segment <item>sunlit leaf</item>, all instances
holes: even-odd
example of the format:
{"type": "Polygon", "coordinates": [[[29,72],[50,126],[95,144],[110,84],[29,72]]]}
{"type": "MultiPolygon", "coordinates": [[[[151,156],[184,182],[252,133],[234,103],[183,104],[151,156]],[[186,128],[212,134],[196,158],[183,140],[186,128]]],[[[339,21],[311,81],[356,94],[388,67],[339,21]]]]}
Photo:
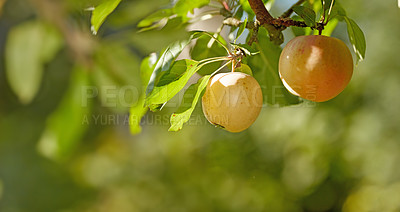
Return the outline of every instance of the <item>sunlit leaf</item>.
{"type": "Polygon", "coordinates": [[[307,7],[301,6],[297,6],[293,7],[293,10],[305,21],[306,25],[310,27],[315,26],[315,23],[316,15],[313,9],[307,7]]]}
{"type": "Polygon", "coordinates": [[[146,97],[146,105],[149,105],[150,110],[155,111],[160,109],[162,105],[168,101],[174,96],[181,90],[182,90],[188,81],[191,77],[200,67],[198,68],[199,62],[191,60],[179,60],[174,63],[169,72],[163,76],[160,80],[162,83],[159,87],[156,83],[156,85],[150,94],[146,97]],[[178,73],[182,75],[176,75],[176,78],[171,77],[178,73]],[[166,77],[168,80],[167,82],[166,77]]]}
{"type": "Polygon", "coordinates": [[[157,62],[157,63],[153,71],[151,76],[147,87],[146,94],[149,95],[153,89],[155,84],[158,82],[160,75],[162,72],[170,70],[171,65],[187,45],[194,39],[199,37],[202,33],[203,32],[193,32],[189,39],[181,41],[178,41],[170,45],[165,49],[157,62]]]}
{"type": "Polygon", "coordinates": [[[142,29],[139,31],[141,32],[146,31],[154,29],[160,29],[164,27],[168,22],[173,15],[173,12],[171,8],[166,9],[160,10],[159,10],[147,17],[139,22],[137,26],[142,29]]]}
{"type": "Polygon", "coordinates": [[[174,13],[180,16],[186,17],[186,16],[189,12],[192,13],[195,8],[200,8],[210,3],[210,0],[178,0],[173,9],[174,13]]]}
{"type": "Polygon", "coordinates": [[[358,60],[358,61],[362,61],[365,57],[366,47],[366,42],[364,34],[360,28],[355,22],[355,21],[345,16],[344,18],[347,24],[347,29],[349,38],[355,52],[357,56],[358,60]]]}
{"type": "Polygon", "coordinates": [[[91,23],[91,30],[93,34],[97,34],[98,31],[100,27],[104,22],[107,17],[114,11],[119,4],[120,4],[121,0],[105,0],[104,2],[97,6],[96,6],[92,12],[91,23]]]}
{"type": "Polygon", "coordinates": [[[332,34],[338,24],[339,20],[335,18],[336,19],[331,19],[326,26],[325,25],[323,32],[322,30],[322,35],[329,36],[332,34]]]}
{"type": "Polygon", "coordinates": [[[148,108],[149,107],[145,106],[145,96],[143,93],[143,95],[139,97],[138,101],[130,108],[129,118],[129,122],[130,130],[131,134],[136,135],[134,134],[139,134],[142,130],[141,126],[140,125],[141,120],[148,110],[148,108]]]}
{"type": "MultiPolygon", "coordinates": [[[[148,109],[149,108],[145,105],[145,101],[146,95],[144,89],[143,91],[137,102],[133,104],[130,110],[129,120],[130,130],[132,134],[137,134],[141,132],[141,129],[140,122],[143,116],[147,113],[148,109]]],[[[150,78],[152,72],[157,61],[157,57],[156,54],[152,54],[148,57],[147,57],[142,61],[140,69],[141,80],[143,85],[147,85],[148,82],[150,78]]]]}
{"type": "Polygon", "coordinates": [[[38,146],[39,151],[44,155],[55,160],[61,160],[70,156],[77,146],[79,141],[89,124],[88,115],[90,108],[90,102],[83,103],[83,101],[87,101],[85,94],[82,89],[89,86],[89,78],[88,71],[82,67],[78,67],[73,70],[69,87],[59,106],[50,116],[47,121],[45,130],[42,135],[39,141],[38,146]]]}
{"type": "Polygon", "coordinates": [[[39,90],[41,83],[44,65],[52,59],[61,47],[62,41],[60,34],[54,29],[48,25],[37,21],[23,23],[13,28],[8,35],[7,45],[5,51],[6,72],[8,81],[11,87],[22,103],[27,104],[31,102],[39,90]]]}
{"type": "Polygon", "coordinates": [[[147,17],[139,22],[137,26],[140,28],[147,27],[148,27],[162,20],[163,19],[169,19],[169,17],[173,15],[173,13],[171,9],[162,9],[164,10],[159,10],[152,14],[147,17]]]}
{"type": "Polygon", "coordinates": [[[212,75],[209,75],[202,77],[197,83],[192,85],[187,89],[185,93],[181,104],[177,112],[172,114],[170,120],[171,126],[168,131],[178,131],[182,129],[184,122],[185,124],[188,120],[189,122],[190,117],[194,110],[202,94],[208,83],[211,76],[212,75]],[[189,99],[192,103],[189,106],[184,103],[189,99]]]}

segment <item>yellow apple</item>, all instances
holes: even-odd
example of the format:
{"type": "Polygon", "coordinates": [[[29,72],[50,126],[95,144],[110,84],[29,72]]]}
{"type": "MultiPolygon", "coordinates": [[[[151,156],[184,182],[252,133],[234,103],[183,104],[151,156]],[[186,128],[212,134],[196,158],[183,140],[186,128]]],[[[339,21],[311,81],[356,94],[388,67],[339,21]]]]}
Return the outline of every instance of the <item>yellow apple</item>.
{"type": "Polygon", "coordinates": [[[262,92],[259,84],[255,78],[247,74],[239,72],[232,72],[228,73],[220,73],[211,78],[206,88],[206,90],[202,98],[202,106],[203,112],[208,121],[213,124],[221,127],[230,132],[240,132],[251,126],[257,118],[261,110],[263,102],[262,92]]]}

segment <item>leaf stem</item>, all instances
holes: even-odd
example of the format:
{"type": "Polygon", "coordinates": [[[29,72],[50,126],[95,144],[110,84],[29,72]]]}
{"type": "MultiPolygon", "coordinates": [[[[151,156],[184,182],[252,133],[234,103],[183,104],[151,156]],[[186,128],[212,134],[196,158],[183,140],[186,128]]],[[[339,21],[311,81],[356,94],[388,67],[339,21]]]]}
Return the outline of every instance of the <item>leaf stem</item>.
{"type": "Polygon", "coordinates": [[[217,57],[209,58],[199,61],[199,64],[205,65],[211,63],[221,61],[225,61],[230,60],[230,58],[225,56],[226,57],[217,57]],[[204,63],[206,64],[201,64],[204,63]]]}
{"type": "Polygon", "coordinates": [[[215,38],[212,34],[208,32],[205,32],[203,33],[211,37],[212,38],[218,43],[226,50],[228,54],[232,54],[231,53],[227,47],[220,41],[219,42],[218,38],[215,38]]]}
{"type": "Polygon", "coordinates": [[[213,76],[224,68],[232,62],[233,61],[229,61],[227,62],[222,66],[212,73],[211,76],[213,76]]]}

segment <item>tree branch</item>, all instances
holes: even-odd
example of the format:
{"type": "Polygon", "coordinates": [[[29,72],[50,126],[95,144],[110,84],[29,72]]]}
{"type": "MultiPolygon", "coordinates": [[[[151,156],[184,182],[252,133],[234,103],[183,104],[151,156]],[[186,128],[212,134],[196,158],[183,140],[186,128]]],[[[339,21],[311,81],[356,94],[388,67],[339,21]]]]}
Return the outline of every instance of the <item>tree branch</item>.
{"type": "MultiPolygon", "coordinates": [[[[296,21],[289,18],[289,17],[293,12],[293,8],[298,5],[302,4],[306,0],[300,0],[296,3],[284,13],[282,15],[280,18],[273,18],[272,16],[265,7],[264,3],[260,0],[248,0],[249,3],[256,16],[256,17],[260,24],[268,30],[270,38],[275,44],[279,44],[283,43],[283,36],[282,31],[286,29],[286,28],[290,26],[303,27],[308,27],[304,21],[296,21]]],[[[321,32],[324,28],[325,24],[323,23],[317,23],[315,27],[311,27],[312,29],[316,29],[321,32]]]]}
{"type": "Polygon", "coordinates": [[[248,0],[249,3],[256,16],[257,19],[260,23],[260,25],[268,24],[272,24],[271,23],[274,19],[272,16],[265,7],[264,2],[263,4],[262,0],[248,0]]]}

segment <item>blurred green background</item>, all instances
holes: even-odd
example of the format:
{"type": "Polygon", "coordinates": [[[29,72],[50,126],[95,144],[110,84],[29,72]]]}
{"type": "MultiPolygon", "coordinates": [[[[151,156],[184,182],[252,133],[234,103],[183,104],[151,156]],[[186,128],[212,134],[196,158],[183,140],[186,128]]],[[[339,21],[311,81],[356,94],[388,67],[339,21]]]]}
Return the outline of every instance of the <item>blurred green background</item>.
{"type": "MultiPolygon", "coordinates": [[[[366,59],[355,68],[353,79],[344,92],[330,102],[315,104],[308,103],[284,108],[264,107],[259,118],[251,128],[239,134],[227,133],[208,124],[198,106],[190,122],[178,133],[168,132],[170,114],[176,110],[176,99],[161,112],[144,116],[142,134],[131,136],[126,120],[128,107],[122,105],[108,108],[101,98],[92,98],[87,107],[74,105],[63,98],[74,93],[70,88],[70,82],[78,82],[87,75],[93,75],[87,85],[113,86],[117,90],[119,86],[130,85],[141,87],[138,77],[140,60],[152,52],[156,52],[173,41],[187,37],[183,30],[169,29],[139,33],[136,25],[144,17],[167,4],[167,0],[125,0],[107,20],[97,36],[90,35],[90,12],[83,9],[97,5],[98,1],[67,0],[63,1],[25,0],[0,0],[0,212],[78,212],[181,211],[248,211],[295,212],[299,211],[400,212],[400,57],[400,9],[395,1],[368,1],[356,0],[340,2],[347,11],[348,16],[356,20],[366,35],[367,45],[366,59]],[[38,94],[29,104],[22,104],[11,89],[5,72],[6,64],[5,51],[11,29],[36,19],[47,20],[50,24],[69,23],[69,28],[63,32],[63,45],[52,60],[43,65],[44,70],[38,94]],[[51,132],[59,132],[61,140],[68,138],[72,143],[54,143],[51,132]],[[106,70],[109,65],[116,77],[109,80],[106,70]],[[91,71],[80,70],[77,63],[92,67],[91,71]],[[94,48],[97,53],[87,53],[94,48]],[[50,6],[59,6],[58,10],[50,6]]],[[[275,1],[271,14],[278,15],[295,1],[275,1]]],[[[340,38],[349,44],[345,24],[340,23],[332,36],[340,38]]]]}

